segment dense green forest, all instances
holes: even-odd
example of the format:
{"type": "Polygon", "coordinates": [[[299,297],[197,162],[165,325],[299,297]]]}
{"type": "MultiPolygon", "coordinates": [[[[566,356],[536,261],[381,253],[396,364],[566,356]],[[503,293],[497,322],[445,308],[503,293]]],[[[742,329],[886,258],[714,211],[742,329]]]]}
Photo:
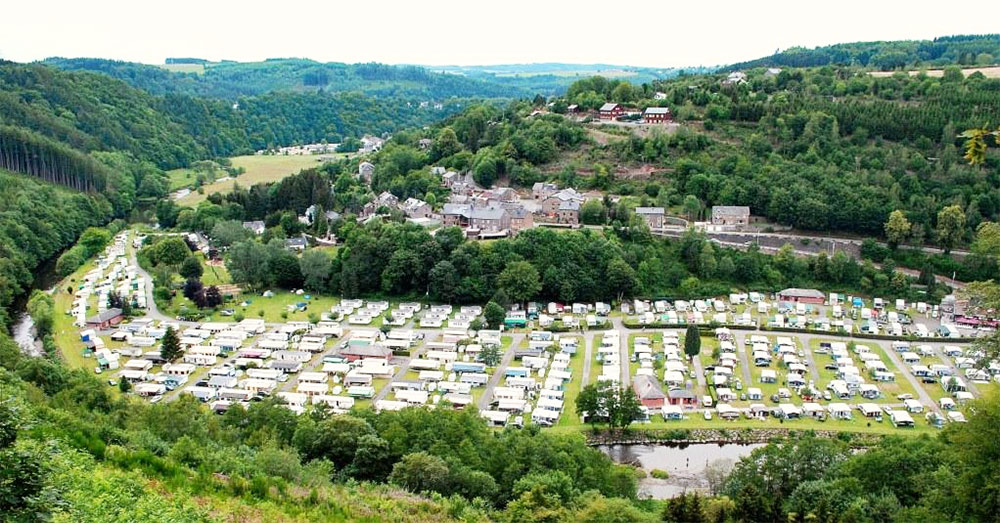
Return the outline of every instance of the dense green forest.
{"type": "Polygon", "coordinates": [[[232,100],[278,91],[301,91],[354,92],[377,98],[403,98],[414,101],[443,101],[450,98],[514,98],[534,95],[537,91],[530,90],[526,85],[506,85],[502,83],[469,78],[455,74],[434,73],[418,66],[394,66],[375,63],[356,64],[322,63],[305,59],[271,59],[261,62],[242,63],[238,62],[206,63],[203,74],[171,72],[157,66],[93,58],[48,58],[43,64],[67,70],[100,72],[124,81],[133,86],[155,95],[175,94],[232,100]]]}
{"type": "Polygon", "coordinates": [[[462,107],[463,101],[451,101],[439,110],[391,96],[377,99],[354,93],[302,92],[276,92],[240,98],[235,106],[230,102],[181,94],[154,95],[102,74],[64,71],[45,65],[0,64],[0,124],[23,128],[82,151],[120,151],[164,169],[186,166],[197,160],[242,154],[273,146],[324,141],[337,142],[346,137],[383,133],[433,122],[462,107]]]}
{"type": "Polygon", "coordinates": [[[106,223],[114,214],[114,209],[105,197],[95,194],[84,194],[19,175],[0,170],[0,326],[0,331],[5,332],[10,307],[14,300],[28,290],[33,282],[36,267],[73,244],[86,227],[106,223]]]}
{"type": "Polygon", "coordinates": [[[844,43],[810,49],[797,47],[778,52],[770,56],[726,66],[724,70],[736,70],[760,67],[810,67],[830,65],[854,65],[884,70],[891,70],[907,67],[940,67],[948,65],[994,65],[1000,57],[1000,34],[983,35],[961,35],[941,37],[930,40],[885,41],[844,43]]]}

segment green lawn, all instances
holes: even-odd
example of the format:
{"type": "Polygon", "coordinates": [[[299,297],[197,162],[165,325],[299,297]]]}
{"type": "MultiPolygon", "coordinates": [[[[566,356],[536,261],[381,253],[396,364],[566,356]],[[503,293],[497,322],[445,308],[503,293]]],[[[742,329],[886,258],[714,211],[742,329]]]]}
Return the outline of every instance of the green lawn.
{"type": "Polygon", "coordinates": [[[585,358],[585,348],[586,338],[578,336],[569,336],[563,335],[563,337],[573,338],[579,340],[579,345],[576,354],[571,356],[569,367],[572,373],[572,379],[565,389],[563,411],[557,423],[557,426],[567,425],[576,421],[577,417],[575,409],[576,399],[580,392],[583,378],[583,369],[585,358]]]}
{"type": "MultiPolygon", "coordinates": [[[[188,206],[195,206],[200,202],[206,199],[207,195],[218,192],[224,194],[232,191],[233,184],[237,183],[244,188],[255,184],[276,181],[305,169],[320,166],[318,155],[296,155],[292,156],[278,155],[247,155],[230,158],[233,167],[243,167],[246,172],[233,179],[223,181],[219,181],[203,186],[203,195],[196,191],[178,200],[178,204],[188,206]]],[[[175,170],[170,172],[170,188],[177,188],[184,187],[194,182],[194,175],[188,176],[189,170],[175,170]],[[187,184],[182,182],[189,180],[187,184]]],[[[220,177],[225,176],[225,172],[221,171],[220,177]]]]}

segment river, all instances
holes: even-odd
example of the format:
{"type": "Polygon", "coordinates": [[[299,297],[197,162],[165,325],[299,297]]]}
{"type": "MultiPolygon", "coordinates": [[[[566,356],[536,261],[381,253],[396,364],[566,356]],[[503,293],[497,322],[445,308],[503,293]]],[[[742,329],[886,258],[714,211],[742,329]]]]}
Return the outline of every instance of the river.
{"type": "Polygon", "coordinates": [[[24,293],[16,298],[10,307],[10,315],[14,318],[14,322],[11,326],[11,336],[25,354],[32,356],[40,356],[44,354],[40,340],[36,340],[36,332],[34,322],[26,310],[28,298],[34,289],[50,290],[60,282],[55,270],[56,261],[62,253],[60,252],[34,269],[34,280],[31,287],[24,293]]]}
{"type": "Polygon", "coordinates": [[[647,477],[639,481],[639,496],[657,499],[672,498],[686,491],[708,492],[710,483],[705,468],[712,463],[714,467],[730,467],[741,458],[746,456],[763,444],[736,444],[696,443],[692,444],[607,445],[597,447],[618,463],[636,466],[646,471],[647,477]],[[666,471],[670,476],[665,479],[652,478],[649,473],[655,469],[666,471]]]}

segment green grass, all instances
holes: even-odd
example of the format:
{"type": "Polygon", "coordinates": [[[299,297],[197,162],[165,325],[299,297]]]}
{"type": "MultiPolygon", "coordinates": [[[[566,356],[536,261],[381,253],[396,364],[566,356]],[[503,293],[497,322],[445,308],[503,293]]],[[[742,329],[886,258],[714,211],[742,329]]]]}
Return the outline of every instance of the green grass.
{"type": "Polygon", "coordinates": [[[564,398],[564,406],[563,411],[557,423],[557,426],[570,424],[576,421],[577,416],[575,411],[576,399],[582,389],[583,373],[583,369],[585,358],[585,348],[586,338],[577,336],[568,336],[568,338],[573,338],[579,340],[579,345],[576,354],[571,356],[569,367],[572,373],[572,379],[569,384],[565,387],[564,398]]]}
{"type": "MultiPolygon", "coordinates": [[[[91,259],[65,279],[60,282],[53,297],[55,308],[53,327],[53,335],[57,346],[64,361],[72,368],[92,368],[95,360],[84,358],[83,353],[83,345],[80,339],[80,328],[73,325],[74,317],[66,313],[72,308],[73,296],[65,291],[71,285],[75,287],[85,274],[95,268],[97,260],[91,259]]],[[[96,309],[88,309],[88,314],[96,314],[96,309]]]]}
{"type": "MultiPolygon", "coordinates": [[[[233,167],[243,167],[246,172],[233,179],[209,184],[203,186],[203,195],[195,191],[177,201],[179,205],[194,206],[206,199],[207,195],[218,192],[224,194],[232,191],[233,184],[237,183],[244,188],[259,183],[273,182],[308,168],[319,166],[319,155],[297,155],[293,156],[275,155],[249,155],[230,158],[233,167]]],[[[184,175],[183,170],[171,171],[171,187],[175,187],[175,179],[184,175]]],[[[190,183],[194,182],[193,174],[190,178],[190,183]]]]}

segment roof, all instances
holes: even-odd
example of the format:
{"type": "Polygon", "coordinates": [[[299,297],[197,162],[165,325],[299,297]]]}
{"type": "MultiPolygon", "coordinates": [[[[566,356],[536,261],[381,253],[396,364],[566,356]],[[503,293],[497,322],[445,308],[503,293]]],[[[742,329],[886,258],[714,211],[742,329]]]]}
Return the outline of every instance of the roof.
{"type": "Polygon", "coordinates": [[[490,207],[482,208],[472,207],[469,212],[469,218],[473,219],[496,220],[502,219],[503,216],[506,212],[506,210],[500,207],[490,207]]]}
{"type": "Polygon", "coordinates": [[[750,208],[747,206],[713,206],[712,211],[713,216],[721,215],[732,216],[750,215],[750,208]]]}
{"type": "Polygon", "coordinates": [[[825,298],[825,294],[819,290],[813,289],[789,288],[778,292],[779,296],[786,296],[804,298],[814,298],[823,299],[825,298]]]}
{"type": "Polygon", "coordinates": [[[692,391],[684,389],[670,389],[667,394],[671,399],[694,399],[696,395],[692,391]]]}
{"type": "Polygon", "coordinates": [[[611,111],[618,107],[619,105],[620,104],[608,102],[604,104],[600,107],[600,111],[611,111]]]}
{"type": "Polygon", "coordinates": [[[647,107],[644,112],[644,114],[670,114],[670,109],[667,107],[647,107]]]}
{"type": "Polygon", "coordinates": [[[638,207],[634,210],[636,214],[640,214],[661,215],[665,214],[665,209],[662,207],[638,207]]]}
{"type": "Polygon", "coordinates": [[[87,319],[87,323],[103,323],[110,320],[122,316],[122,309],[118,308],[110,308],[100,313],[87,319]]]}
{"type": "Polygon", "coordinates": [[[637,375],[633,380],[633,388],[640,400],[649,400],[664,399],[667,397],[660,388],[658,383],[651,376],[645,375],[637,375]]]}
{"type": "Polygon", "coordinates": [[[342,350],[339,354],[344,355],[348,355],[364,357],[385,357],[391,355],[391,350],[379,344],[374,344],[372,345],[350,345],[342,350]]]}
{"type": "Polygon", "coordinates": [[[575,200],[567,200],[561,202],[557,210],[561,210],[579,211],[581,206],[579,201],[575,200]]]}

